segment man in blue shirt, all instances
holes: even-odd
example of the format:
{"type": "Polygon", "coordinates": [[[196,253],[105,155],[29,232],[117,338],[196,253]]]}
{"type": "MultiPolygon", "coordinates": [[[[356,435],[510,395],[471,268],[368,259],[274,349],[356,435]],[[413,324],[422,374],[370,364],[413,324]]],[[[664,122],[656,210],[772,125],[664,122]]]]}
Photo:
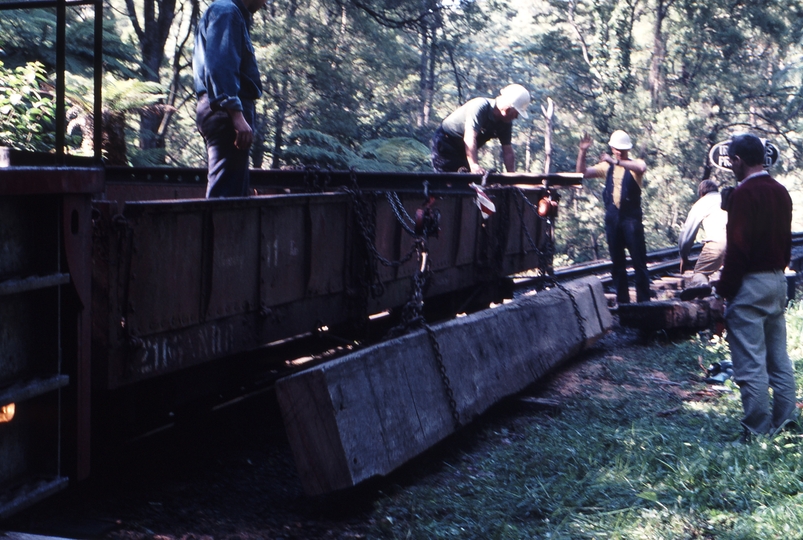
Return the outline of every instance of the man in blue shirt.
{"type": "Polygon", "coordinates": [[[255,117],[255,102],[262,94],[261,80],[249,31],[254,13],[266,5],[267,0],[216,0],[209,7],[199,22],[196,34],[193,61],[194,89],[198,98],[196,124],[206,143],[208,155],[208,172],[207,197],[241,197],[249,195],[249,150],[253,140],[253,128],[255,117]]]}

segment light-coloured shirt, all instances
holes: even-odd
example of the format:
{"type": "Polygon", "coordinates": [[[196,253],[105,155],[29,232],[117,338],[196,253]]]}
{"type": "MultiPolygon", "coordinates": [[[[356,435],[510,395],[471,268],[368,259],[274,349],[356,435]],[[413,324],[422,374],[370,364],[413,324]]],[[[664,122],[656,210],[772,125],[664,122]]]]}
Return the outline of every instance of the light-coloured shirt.
{"type": "Polygon", "coordinates": [[[728,217],[728,213],[721,209],[722,198],[720,192],[710,192],[697,200],[690,210],[679,236],[678,246],[681,257],[687,258],[701,226],[704,234],[703,242],[726,242],[726,229],[728,217]]]}

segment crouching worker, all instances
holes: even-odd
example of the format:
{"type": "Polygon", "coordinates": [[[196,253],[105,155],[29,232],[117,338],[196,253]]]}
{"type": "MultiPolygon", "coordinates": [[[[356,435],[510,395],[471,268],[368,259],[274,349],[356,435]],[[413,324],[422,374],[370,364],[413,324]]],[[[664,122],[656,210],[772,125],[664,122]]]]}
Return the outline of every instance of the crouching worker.
{"type": "MultiPolygon", "coordinates": [[[[713,180],[702,180],[698,187],[698,199],[692,207],[686,219],[680,234],[678,244],[682,272],[690,268],[691,264],[688,258],[701,226],[704,234],[702,249],[694,266],[693,274],[690,286],[686,295],[691,297],[710,294],[711,290],[708,282],[719,280],[719,273],[725,257],[726,241],[727,212],[722,209],[722,198],[717,185],[713,180]]],[[[681,298],[685,299],[682,293],[681,298]]]]}
{"type": "Polygon", "coordinates": [[[515,172],[515,155],[512,146],[512,123],[517,117],[528,118],[526,110],[530,102],[530,93],[522,86],[515,83],[502,89],[499,96],[495,99],[480,97],[471,99],[444,119],[431,140],[431,158],[433,167],[436,172],[467,172],[483,174],[485,170],[479,165],[478,150],[492,139],[498,139],[502,147],[504,165],[507,172],[515,172]]]}

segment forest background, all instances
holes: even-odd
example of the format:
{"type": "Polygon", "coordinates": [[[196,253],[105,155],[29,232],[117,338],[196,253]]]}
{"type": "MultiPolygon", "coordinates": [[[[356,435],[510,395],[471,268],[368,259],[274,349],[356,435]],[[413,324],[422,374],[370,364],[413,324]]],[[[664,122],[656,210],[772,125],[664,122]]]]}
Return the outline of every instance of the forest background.
{"type": "MultiPolygon", "coordinates": [[[[595,141],[590,157],[607,150],[608,135],[615,129],[625,129],[636,140],[632,154],[648,162],[643,202],[648,250],[674,246],[686,215],[696,198],[696,186],[707,173],[722,186],[734,183],[729,171],[706,170],[711,146],[747,130],[774,143],[781,156],[771,172],[791,191],[796,209],[793,230],[803,231],[803,183],[798,172],[803,164],[803,41],[803,0],[507,0],[269,0],[267,7],[256,14],[251,32],[266,91],[259,103],[252,166],[259,168],[313,165],[335,169],[429,171],[428,142],[440,120],[473,96],[495,97],[505,84],[520,83],[531,91],[530,120],[518,119],[513,126],[518,171],[574,172],[579,138],[587,130],[595,141]],[[551,144],[546,144],[549,101],[555,106],[550,121],[551,144]]],[[[104,160],[116,165],[205,167],[205,148],[195,126],[195,97],[192,91],[191,55],[195,25],[208,2],[201,0],[104,0],[104,160]]],[[[0,145],[30,150],[53,151],[56,9],[0,10],[0,145]]],[[[67,34],[68,152],[92,154],[92,35],[94,8],[69,7],[67,34]]],[[[583,189],[564,189],[556,235],[556,266],[607,257],[599,180],[585,180],[583,189]]],[[[484,166],[502,171],[498,147],[491,143],[481,152],[484,166]]]]}

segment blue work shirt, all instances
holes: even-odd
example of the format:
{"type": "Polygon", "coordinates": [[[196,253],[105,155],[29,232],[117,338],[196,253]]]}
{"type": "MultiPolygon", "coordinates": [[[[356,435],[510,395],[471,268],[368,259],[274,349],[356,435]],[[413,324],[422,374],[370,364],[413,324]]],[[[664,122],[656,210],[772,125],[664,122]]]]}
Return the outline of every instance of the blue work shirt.
{"type": "Polygon", "coordinates": [[[240,0],[216,0],[209,7],[199,22],[195,38],[193,57],[194,90],[198,96],[207,93],[212,110],[228,109],[243,110],[242,100],[255,100],[262,95],[261,80],[249,31],[252,19],[251,14],[240,0]]]}

